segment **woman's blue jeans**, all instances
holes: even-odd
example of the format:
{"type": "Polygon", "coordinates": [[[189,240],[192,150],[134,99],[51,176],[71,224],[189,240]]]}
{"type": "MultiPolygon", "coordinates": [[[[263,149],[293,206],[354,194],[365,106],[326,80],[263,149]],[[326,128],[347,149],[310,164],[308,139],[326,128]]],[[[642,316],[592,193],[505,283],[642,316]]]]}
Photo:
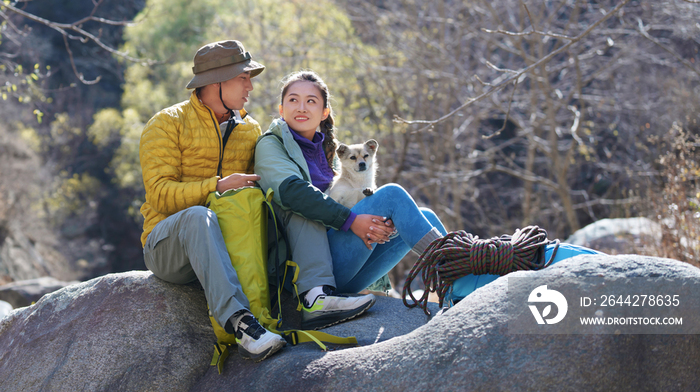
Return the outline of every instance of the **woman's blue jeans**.
{"type": "Polygon", "coordinates": [[[333,263],[333,273],[336,279],[337,291],[343,293],[356,293],[366,288],[390,271],[411,249],[422,238],[433,228],[437,228],[444,236],[447,232],[439,219],[432,210],[418,207],[412,197],[400,186],[396,184],[388,184],[377,189],[373,195],[364,198],[351,209],[356,214],[370,214],[390,218],[393,222],[400,235],[383,244],[373,244],[371,250],[366,247],[365,243],[350,230],[346,232],[331,229],[327,232],[333,263]]]}

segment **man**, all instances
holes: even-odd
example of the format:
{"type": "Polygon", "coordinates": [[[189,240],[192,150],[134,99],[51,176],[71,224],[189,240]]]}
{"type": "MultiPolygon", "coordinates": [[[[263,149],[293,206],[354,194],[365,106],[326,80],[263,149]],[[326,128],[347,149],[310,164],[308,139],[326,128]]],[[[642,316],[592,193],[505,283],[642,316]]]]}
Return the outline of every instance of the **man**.
{"type": "MultiPolygon", "coordinates": [[[[145,219],[142,240],[146,267],[158,277],[172,283],[185,284],[198,279],[202,285],[211,312],[216,320],[228,332],[236,335],[239,353],[244,357],[260,361],[282,348],[287,343],[282,337],[264,329],[249,311],[249,304],[232,264],[215,214],[203,206],[210,192],[253,186],[261,178],[253,173],[253,156],[256,140],[262,133],[259,124],[243,110],[253,88],[251,79],[263,72],[264,66],[254,61],[239,41],[229,40],[208,44],[199,49],[194,57],[193,77],[186,87],[194,90],[188,100],[160,111],[146,124],[140,140],[140,159],[147,200],[140,209],[145,219]]],[[[344,319],[351,313],[359,314],[374,303],[374,297],[331,298],[336,307],[322,310],[331,323],[336,313],[344,319]]],[[[331,272],[330,278],[316,282],[317,286],[334,285],[331,272]]],[[[303,259],[298,262],[303,267],[303,259]]]]}

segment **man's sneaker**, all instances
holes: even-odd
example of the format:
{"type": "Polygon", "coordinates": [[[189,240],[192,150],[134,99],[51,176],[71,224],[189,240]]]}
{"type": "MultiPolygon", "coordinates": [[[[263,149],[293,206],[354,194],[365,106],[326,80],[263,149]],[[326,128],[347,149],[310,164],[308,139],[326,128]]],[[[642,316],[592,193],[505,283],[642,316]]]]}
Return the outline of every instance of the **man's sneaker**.
{"type": "Polygon", "coordinates": [[[239,354],[244,358],[252,359],[257,362],[261,361],[279,350],[286,345],[285,339],[280,336],[265,329],[258,322],[252,315],[248,313],[239,319],[235,332],[238,349],[239,354]]]}
{"type": "Polygon", "coordinates": [[[356,296],[351,296],[331,295],[332,293],[324,287],[324,291],[327,295],[319,295],[308,308],[305,304],[302,308],[302,320],[301,325],[302,329],[313,330],[321,329],[353,318],[363,313],[375,303],[376,297],[372,294],[356,296]]]}

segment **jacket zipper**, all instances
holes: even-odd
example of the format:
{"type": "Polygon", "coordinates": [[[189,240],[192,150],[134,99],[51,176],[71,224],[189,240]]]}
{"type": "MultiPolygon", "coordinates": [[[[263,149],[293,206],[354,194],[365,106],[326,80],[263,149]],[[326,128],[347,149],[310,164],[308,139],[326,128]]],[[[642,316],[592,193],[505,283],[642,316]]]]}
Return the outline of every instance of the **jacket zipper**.
{"type": "Polygon", "coordinates": [[[214,117],[212,112],[211,109],[207,108],[213,123],[215,124],[215,130],[217,130],[217,136],[219,143],[219,157],[217,169],[217,176],[221,177],[222,175],[222,168],[223,154],[222,137],[219,125],[217,121],[214,117]]]}
{"type": "MultiPolygon", "coordinates": [[[[214,117],[211,110],[209,109],[210,116],[212,120],[215,124],[216,129],[218,129],[217,134],[219,142],[220,149],[219,153],[219,157],[217,171],[217,176],[223,177],[222,172],[222,165],[225,147],[224,139],[224,135],[223,135],[217,120],[214,117]]],[[[234,123],[234,124],[230,131],[228,134],[229,138],[230,135],[238,124],[234,123]]],[[[244,119],[247,115],[247,112],[240,118],[244,119]]],[[[227,136],[226,140],[229,140],[227,136]]]]}

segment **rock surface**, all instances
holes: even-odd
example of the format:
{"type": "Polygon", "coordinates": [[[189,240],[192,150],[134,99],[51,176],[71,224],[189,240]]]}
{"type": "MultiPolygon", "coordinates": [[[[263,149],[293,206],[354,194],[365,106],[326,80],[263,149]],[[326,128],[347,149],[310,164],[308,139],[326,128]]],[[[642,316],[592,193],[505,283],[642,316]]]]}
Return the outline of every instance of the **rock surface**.
{"type": "MultiPolygon", "coordinates": [[[[382,296],[366,315],[323,331],[341,336],[356,335],[362,346],[324,351],[309,343],[287,348],[259,364],[241,359],[234,350],[221,375],[210,365],[214,337],[206,315],[204,295],[198,286],[176,286],[162,282],[145,271],[104,276],[48,294],[33,306],[15,310],[0,322],[0,379],[5,391],[47,390],[58,391],[93,390],[125,391],[304,390],[392,391],[521,390],[693,390],[700,380],[700,335],[509,335],[507,323],[507,278],[502,278],[478,290],[446,312],[428,321],[420,309],[405,309],[401,300],[382,296]]],[[[651,273],[667,276],[700,279],[700,269],[677,261],[639,256],[595,256],[577,256],[538,272],[515,272],[520,275],[537,274],[544,276],[646,276],[651,273]]]]}
{"type": "Polygon", "coordinates": [[[67,287],[42,297],[36,304],[13,311],[0,324],[0,378],[6,391],[48,390],[55,391],[103,391],[186,390],[207,368],[201,365],[211,359],[209,352],[211,327],[207,325],[206,304],[200,289],[188,286],[173,286],[158,280],[146,272],[132,272],[118,275],[109,275],[67,287]]]}
{"type": "Polygon", "coordinates": [[[563,242],[587,247],[611,254],[618,254],[635,253],[648,254],[645,249],[658,243],[661,238],[661,227],[658,223],[643,217],[628,218],[602,219],[592,223],[578,230],[563,242]]]}

